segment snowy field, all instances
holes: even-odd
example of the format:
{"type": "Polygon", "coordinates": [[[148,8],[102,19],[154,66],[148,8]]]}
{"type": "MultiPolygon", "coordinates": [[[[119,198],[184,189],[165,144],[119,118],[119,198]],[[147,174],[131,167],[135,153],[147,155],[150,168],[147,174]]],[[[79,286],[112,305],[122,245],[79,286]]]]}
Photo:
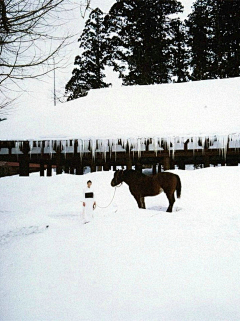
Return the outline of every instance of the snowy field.
{"type": "Polygon", "coordinates": [[[82,205],[80,201],[82,191],[88,179],[92,179],[97,195],[98,206],[107,206],[114,195],[114,189],[109,185],[114,172],[99,172],[82,176],[64,175],[42,178],[37,173],[26,178],[15,176],[0,179],[1,206],[0,211],[0,248],[1,254],[0,269],[1,273],[0,286],[0,320],[5,321],[168,321],[240,321],[240,196],[239,191],[240,167],[220,167],[188,171],[174,171],[182,179],[182,198],[176,201],[173,213],[166,213],[167,201],[165,194],[146,199],[147,210],[139,210],[125,183],[117,190],[112,204],[106,209],[96,208],[94,220],[88,224],[82,224],[82,205]]]}

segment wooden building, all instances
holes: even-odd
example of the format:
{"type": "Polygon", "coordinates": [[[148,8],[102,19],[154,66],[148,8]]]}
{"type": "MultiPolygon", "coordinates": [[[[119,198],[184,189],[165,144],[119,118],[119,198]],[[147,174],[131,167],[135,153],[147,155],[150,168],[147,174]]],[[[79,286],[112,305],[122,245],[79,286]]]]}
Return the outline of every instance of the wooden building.
{"type": "Polygon", "coordinates": [[[90,167],[91,171],[115,169],[118,166],[124,166],[131,169],[133,165],[139,170],[146,165],[151,165],[153,169],[153,174],[157,171],[172,169],[177,166],[180,169],[185,169],[186,165],[192,164],[196,166],[208,167],[211,165],[226,165],[237,166],[240,161],[240,146],[236,142],[229,139],[226,148],[222,146],[216,141],[206,140],[204,145],[199,141],[197,146],[193,146],[193,142],[189,139],[184,142],[177,142],[174,148],[171,143],[169,147],[164,139],[157,144],[150,139],[140,143],[140,149],[138,149],[129,142],[125,142],[118,140],[115,144],[111,141],[107,140],[103,150],[101,141],[98,147],[98,142],[95,150],[93,150],[91,141],[84,141],[84,149],[80,140],[58,141],[23,141],[19,142],[11,141],[0,141],[0,161],[5,162],[15,162],[19,163],[19,174],[22,176],[28,176],[33,165],[39,164],[40,175],[44,176],[44,170],[47,169],[47,175],[52,176],[52,167],[56,168],[57,175],[63,172],[80,175],[83,174],[85,167],[90,167]]]}
{"type": "Polygon", "coordinates": [[[90,91],[88,96],[55,107],[41,106],[31,114],[31,109],[23,111],[20,125],[17,115],[1,123],[0,131],[0,162],[19,162],[19,175],[24,176],[29,175],[31,164],[38,164],[41,176],[46,171],[49,177],[52,173],[52,168],[56,167],[57,175],[63,172],[82,175],[85,167],[90,167],[91,171],[115,169],[118,165],[141,170],[144,165],[152,166],[153,172],[175,168],[185,169],[190,164],[206,167],[213,165],[238,165],[240,158],[240,78],[233,79],[215,80],[177,84],[172,84],[145,86],[122,87],[117,89],[111,88],[90,91]]]}

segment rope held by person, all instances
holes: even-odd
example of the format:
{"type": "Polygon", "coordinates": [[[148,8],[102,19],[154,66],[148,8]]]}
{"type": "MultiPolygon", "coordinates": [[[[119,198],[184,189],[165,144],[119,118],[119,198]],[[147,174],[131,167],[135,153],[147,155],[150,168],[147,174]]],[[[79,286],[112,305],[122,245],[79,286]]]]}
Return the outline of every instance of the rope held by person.
{"type": "Polygon", "coordinates": [[[102,209],[107,208],[110,206],[113,201],[115,197],[117,187],[119,187],[123,184],[121,183],[120,185],[116,186],[114,192],[113,197],[109,204],[106,206],[102,207],[98,205],[96,206],[102,209]]]}

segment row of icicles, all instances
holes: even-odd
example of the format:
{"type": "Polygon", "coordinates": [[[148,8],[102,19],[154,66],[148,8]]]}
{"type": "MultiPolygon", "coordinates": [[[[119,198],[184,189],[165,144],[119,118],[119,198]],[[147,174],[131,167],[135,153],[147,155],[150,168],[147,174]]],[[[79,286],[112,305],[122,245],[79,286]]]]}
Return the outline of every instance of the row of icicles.
{"type": "MultiPolygon", "coordinates": [[[[56,153],[56,149],[60,148],[62,153],[74,153],[75,148],[81,157],[85,154],[91,152],[94,159],[96,154],[99,151],[106,157],[107,153],[126,152],[126,151],[133,152],[137,152],[139,157],[141,156],[141,152],[145,151],[147,145],[148,151],[154,151],[155,153],[167,149],[174,157],[174,152],[177,150],[184,150],[184,145],[187,141],[187,150],[204,150],[205,143],[207,143],[209,149],[219,149],[224,156],[226,156],[227,148],[240,148],[240,134],[232,134],[230,135],[226,135],[207,137],[203,136],[185,137],[175,137],[162,138],[158,137],[150,138],[133,138],[111,139],[94,139],[60,140],[53,140],[37,141],[29,141],[30,154],[40,154],[44,143],[44,153],[49,155],[56,153]],[[78,146],[74,148],[74,144],[78,146]]],[[[15,141],[15,149],[21,150],[23,142],[21,141],[15,141]]]]}

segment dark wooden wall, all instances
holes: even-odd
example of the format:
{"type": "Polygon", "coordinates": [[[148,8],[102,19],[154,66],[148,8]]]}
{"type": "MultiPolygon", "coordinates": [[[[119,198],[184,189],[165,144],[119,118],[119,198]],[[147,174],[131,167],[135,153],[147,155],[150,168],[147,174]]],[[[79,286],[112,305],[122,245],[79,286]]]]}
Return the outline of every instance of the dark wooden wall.
{"type": "Polygon", "coordinates": [[[53,141],[50,145],[48,141],[34,142],[24,141],[20,142],[8,141],[0,141],[0,161],[5,162],[19,162],[19,172],[20,176],[28,176],[30,171],[29,166],[30,163],[39,164],[40,175],[44,176],[46,171],[47,176],[51,176],[53,167],[56,168],[56,173],[61,174],[62,172],[79,175],[83,175],[85,167],[90,167],[91,171],[104,170],[116,169],[117,166],[123,166],[131,169],[134,165],[137,170],[141,170],[146,166],[151,167],[154,173],[164,170],[174,169],[176,166],[180,169],[185,169],[187,165],[192,164],[196,167],[208,167],[211,165],[217,166],[218,164],[236,166],[240,163],[240,152],[239,148],[231,148],[227,146],[226,150],[216,148],[211,144],[209,140],[205,140],[204,146],[201,146],[201,141],[196,149],[189,149],[189,140],[186,140],[181,149],[174,150],[168,148],[166,142],[162,140],[157,151],[150,148],[152,141],[146,139],[144,150],[140,152],[134,149],[128,144],[123,143],[121,140],[118,141],[119,151],[114,151],[109,141],[110,149],[106,152],[98,150],[96,151],[92,150],[91,143],[85,144],[84,151],[79,151],[79,140],[70,140],[66,149],[66,142],[53,141]]]}

